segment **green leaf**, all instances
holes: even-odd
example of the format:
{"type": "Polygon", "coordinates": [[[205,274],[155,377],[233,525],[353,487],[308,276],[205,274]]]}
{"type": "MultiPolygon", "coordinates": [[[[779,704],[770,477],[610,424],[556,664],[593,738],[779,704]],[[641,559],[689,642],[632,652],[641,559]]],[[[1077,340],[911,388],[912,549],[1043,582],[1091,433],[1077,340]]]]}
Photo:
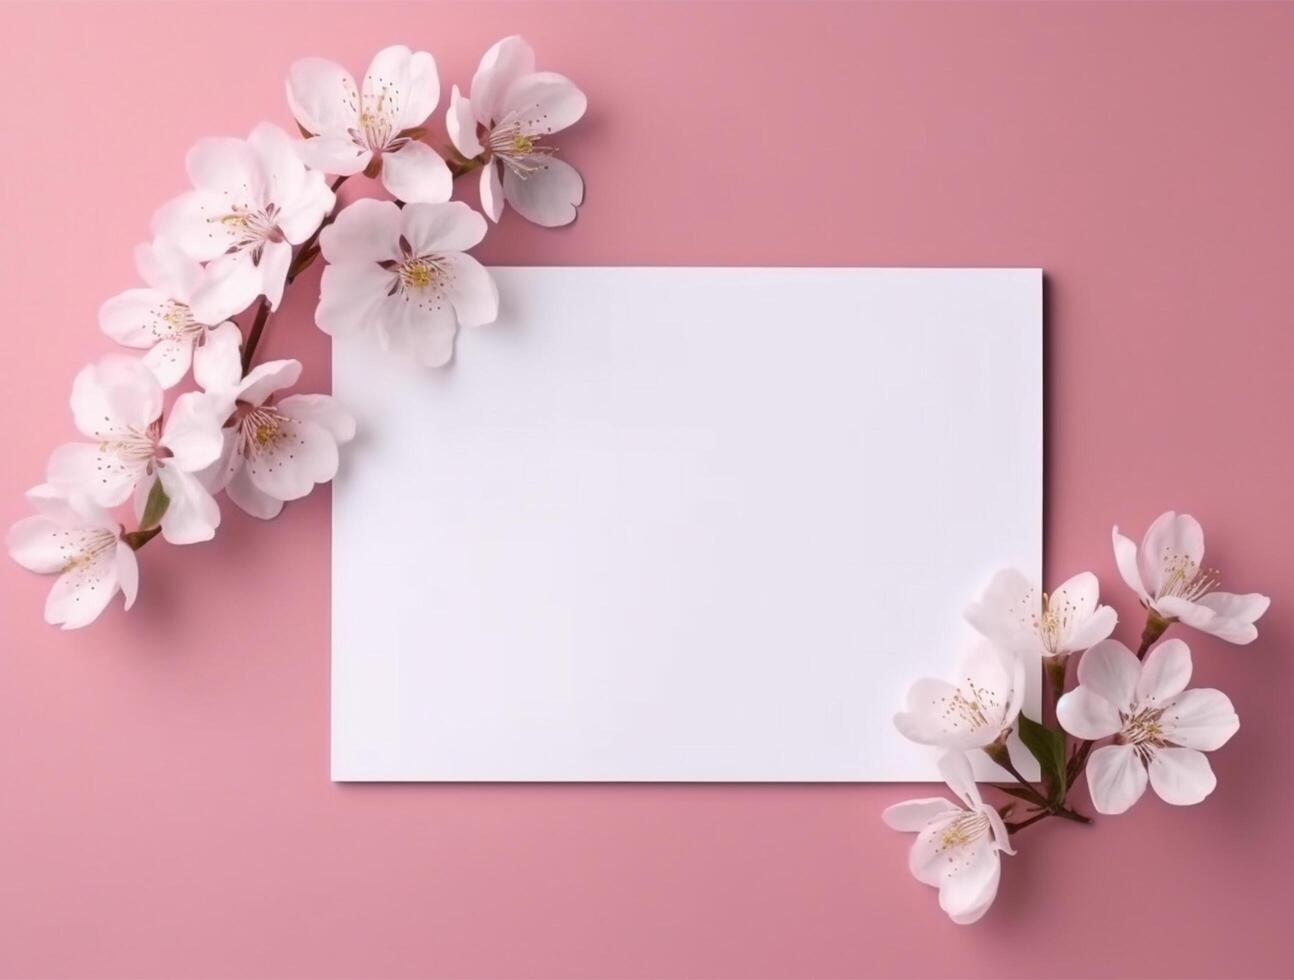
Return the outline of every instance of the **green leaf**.
{"type": "Polygon", "coordinates": [[[160,479],[156,479],[147,498],[140,524],[140,530],[151,529],[159,524],[169,505],[170,501],[163,488],[160,479]]]}
{"type": "Polygon", "coordinates": [[[1067,789],[1066,737],[1060,730],[1047,727],[1020,713],[1018,720],[1018,730],[1021,741],[1039,763],[1048,797],[1054,803],[1059,803],[1064,799],[1067,789]]]}

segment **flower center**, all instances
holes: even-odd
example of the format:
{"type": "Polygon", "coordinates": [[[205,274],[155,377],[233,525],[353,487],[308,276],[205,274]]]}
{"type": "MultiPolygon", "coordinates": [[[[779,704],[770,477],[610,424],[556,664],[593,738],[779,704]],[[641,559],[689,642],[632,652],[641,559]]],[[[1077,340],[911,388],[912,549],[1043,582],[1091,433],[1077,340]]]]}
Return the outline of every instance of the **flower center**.
{"type": "Polygon", "coordinates": [[[64,531],[58,544],[63,558],[63,573],[84,569],[95,564],[107,551],[115,546],[117,538],[114,533],[106,529],[95,529],[76,531],[64,531]]]}
{"type": "Polygon", "coordinates": [[[434,256],[426,256],[407,260],[400,265],[398,271],[400,283],[406,289],[422,290],[432,286],[437,283],[444,273],[443,267],[434,256]]]}
{"type": "Polygon", "coordinates": [[[1077,611],[1073,603],[1065,598],[1058,606],[1055,596],[1042,593],[1041,614],[1036,624],[1037,630],[1045,648],[1053,654],[1057,652],[1072,623],[1076,616],[1077,611]]]}
{"type": "Polygon", "coordinates": [[[151,462],[163,454],[158,442],[160,431],[159,423],[155,421],[142,431],[131,428],[111,439],[101,441],[98,448],[101,453],[112,455],[123,461],[131,463],[151,462]]]}
{"type": "Polygon", "coordinates": [[[254,454],[271,450],[286,438],[285,418],[274,408],[267,406],[246,407],[239,423],[239,432],[244,446],[247,452],[254,454]]]}
{"type": "Polygon", "coordinates": [[[944,705],[943,718],[959,729],[979,729],[993,724],[993,719],[1000,717],[1002,707],[1000,698],[997,692],[975,685],[968,677],[964,687],[959,687],[951,696],[943,698],[944,705]]]}
{"type": "Polygon", "coordinates": [[[1215,569],[1201,569],[1195,560],[1183,555],[1166,552],[1164,558],[1165,577],[1157,598],[1172,596],[1192,601],[1217,588],[1220,583],[1219,572],[1215,569]]]}
{"type": "Polygon", "coordinates": [[[254,262],[258,264],[266,243],[279,243],[286,240],[277,224],[279,207],[272,203],[263,208],[255,208],[240,204],[233,205],[230,212],[215,220],[237,237],[227,251],[231,253],[251,249],[254,262]]]}
{"type": "Polygon", "coordinates": [[[1149,760],[1154,754],[1156,750],[1168,744],[1161,721],[1165,708],[1145,708],[1123,716],[1123,726],[1120,732],[1120,739],[1124,744],[1131,745],[1143,760],[1149,760]]]}
{"type": "Polygon", "coordinates": [[[174,300],[168,300],[160,317],[169,335],[173,337],[179,337],[192,336],[201,332],[203,328],[194,318],[188,305],[174,300]]]}
{"type": "Polygon", "coordinates": [[[940,835],[938,852],[951,851],[971,844],[985,836],[989,830],[989,820],[983,813],[967,813],[960,816],[947,826],[940,835]]]}
{"type": "Polygon", "coordinates": [[[542,134],[527,130],[519,120],[497,124],[488,134],[486,145],[494,158],[500,159],[508,169],[523,179],[546,167],[546,158],[556,153],[556,148],[539,144],[542,134]]]}

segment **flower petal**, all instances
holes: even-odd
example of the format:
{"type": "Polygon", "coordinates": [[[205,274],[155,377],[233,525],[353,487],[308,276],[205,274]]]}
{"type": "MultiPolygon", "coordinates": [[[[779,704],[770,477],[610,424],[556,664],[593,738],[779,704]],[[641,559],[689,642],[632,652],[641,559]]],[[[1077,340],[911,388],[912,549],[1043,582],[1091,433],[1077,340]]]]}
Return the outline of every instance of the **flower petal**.
{"type": "Polygon", "coordinates": [[[284,502],[271,496],[258,489],[251,481],[245,466],[240,466],[233,474],[225,488],[226,496],[248,515],[264,520],[274,519],[281,511],[284,502]]]}
{"type": "Polygon", "coordinates": [[[425,51],[414,52],[402,45],[394,45],[379,51],[371,63],[363,81],[362,104],[366,111],[380,111],[390,119],[394,133],[418,126],[426,120],[435,109],[439,98],[439,85],[437,69],[433,56],[425,51]]]}
{"type": "Polygon", "coordinates": [[[889,828],[899,831],[919,832],[932,820],[950,811],[959,811],[958,807],[946,798],[937,797],[911,800],[892,805],[882,812],[882,819],[889,828]]]}
{"type": "Polygon", "coordinates": [[[1085,650],[1110,636],[1117,624],[1118,619],[1117,612],[1110,606],[1102,605],[1097,607],[1085,621],[1073,627],[1062,646],[1064,652],[1072,653],[1085,650]]]}
{"type": "Polygon", "coordinates": [[[396,274],[371,262],[344,261],[327,265],[322,274],[319,302],[315,314],[316,325],[329,336],[343,336],[359,332],[374,326],[378,312],[383,306],[396,279],[396,274]]]}
{"type": "Polygon", "coordinates": [[[1198,568],[1204,556],[1204,540],[1202,528],[1192,516],[1169,511],[1157,518],[1146,532],[1139,554],[1139,563],[1142,579],[1151,594],[1156,597],[1160,595],[1174,569],[1198,568]]]}
{"type": "Polygon", "coordinates": [[[487,124],[500,118],[503,114],[503,96],[514,81],[521,76],[533,72],[535,65],[535,55],[529,44],[517,34],[502,39],[486,51],[471,82],[470,97],[478,121],[487,124]]]}
{"type": "Polygon", "coordinates": [[[173,243],[163,238],[155,238],[152,242],[136,246],[134,254],[136,267],[141,277],[149,287],[161,293],[164,297],[187,303],[202,276],[201,265],[189,257],[173,243]]]}
{"type": "Polygon", "coordinates": [[[460,94],[456,85],[451,88],[451,97],[446,116],[446,129],[454,148],[464,157],[470,159],[482,153],[484,149],[478,138],[476,128],[477,124],[470,100],[460,94]]]}
{"type": "Polygon", "coordinates": [[[62,571],[68,560],[67,543],[69,529],[43,515],[34,515],[19,520],[9,528],[6,540],[9,556],[20,565],[30,571],[42,574],[49,574],[62,571]]]}
{"type": "Polygon", "coordinates": [[[962,751],[951,751],[943,754],[938,761],[938,768],[948,787],[961,799],[968,809],[974,809],[982,804],[982,799],[979,793],[968,757],[962,751]]]}
{"type": "Polygon", "coordinates": [[[148,464],[148,460],[126,460],[112,450],[112,445],[104,443],[67,443],[56,448],[51,454],[47,463],[46,480],[64,490],[84,493],[102,507],[115,507],[127,500],[136,484],[142,477],[148,464]]]}
{"type": "Polygon", "coordinates": [[[123,541],[119,540],[116,545],[116,570],[119,586],[124,598],[124,609],[128,611],[133,605],[137,596],[139,576],[137,559],[134,550],[123,541]]]}
{"type": "Polygon", "coordinates": [[[293,115],[302,128],[313,134],[344,134],[348,129],[358,125],[360,105],[359,93],[354,79],[344,67],[323,58],[307,57],[294,62],[290,67],[286,83],[287,99],[293,115]]]}
{"type": "Polygon", "coordinates": [[[402,210],[401,232],[418,256],[445,252],[464,251],[476,245],[485,237],[488,227],[483,217],[463,202],[456,201],[439,204],[411,204],[402,210]]]}
{"type": "Polygon", "coordinates": [[[1252,642],[1257,636],[1257,628],[1251,623],[1220,616],[1211,608],[1203,604],[1202,600],[1191,601],[1177,596],[1166,596],[1155,601],[1155,606],[1161,614],[1181,621],[1191,627],[1229,642],[1242,645],[1252,642]]]}
{"type": "Polygon", "coordinates": [[[1018,569],[1008,568],[994,574],[979,601],[971,604],[965,611],[965,618],[979,633],[1007,650],[1036,653],[1042,649],[1037,629],[1037,623],[1041,613],[1041,599],[1038,588],[1018,569]]]}
{"type": "Polygon", "coordinates": [[[109,355],[82,369],[74,379],[70,402],[76,426],[81,433],[95,439],[103,439],[145,429],[161,414],[163,399],[162,389],[149,369],[139,359],[123,355],[109,355]]]}
{"type": "Polygon", "coordinates": [[[453,178],[444,160],[430,146],[415,140],[409,142],[393,153],[383,154],[381,176],[384,187],[397,199],[411,203],[435,203],[448,201],[452,195],[453,178]]]}
{"type": "Polygon", "coordinates": [[[497,319],[499,302],[497,286],[488,271],[472,256],[458,252],[442,255],[442,262],[453,274],[445,292],[455,309],[460,326],[469,328],[491,323],[497,319]]]}
{"type": "Polygon", "coordinates": [[[372,159],[372,152],[358,144],[348,136],[340,135],[313,136],[294,146],[301,161],[309,167],[327,174],[350,176],[362,172],[372,159]]]}
{"type": "Polygon", "coordinates": [[[320,245],[324,258],[330,263],[367,262],[377,263],[401,258],[398,243],[402,225],[402,210],[393,202],[363,198],[355,201],[343,208],[332,223],[320,234],[320,245]]]}
{"type": "Polygon", "coordinates": [[[506,170],[503,178],[504,194],[507,201],[526,219],[541,226],[554,227],[570,224],[577,215],[577,206],[583,201],[583,182],[578,172],[563,160],[550,156],[529,176],[522,178],[510,169],[506,170]]]}
{"type": "Polygon", "coordinates": [[[300,394],[287,397],[278,402],[278,408],[281,413],[295,419],[312,423],[328,431],[339,445],[347,443],[354,437],[356,426],[355,420],[332,396],[321,394],[300,394]]]}
{"type": "Polygon", "coordinates": [[[69,629],[84,627],[95,620],[107,606],[119,588],[115,548],[108,548],[61,574],[52,587],[45,605],[44,616],[47,623],[69,629]]]}
{"type": "Polygon", "coordinates": [[[336,441],[327,430],[311,422],[285,417],[280,420],[278,435],[266,445],[249,452],[244,466],[253,484],[264,493],[283,501],[294,500],[307,495],[316,484],[330,481],[337,472],[339,459],[336,441]]]}
{"type": "Polygon", "coordinates": [[[213,538],[221,516],[217,503],[195,475],[172,465],[161,465],[158,470],[158,477],[169,500],[169,504],[161,519],[161,533],[170,544],[180,545],[201,542],[213,538]]]}
{"type": "Polygon", "coordinates": [[[1119,572],[1125,583],[1144,601],[1149,601],[1150,597],[1143,582],[1139,567],[1137,547],[1133,541],[1120,533],[1116,525],[1112,533],[1114,554],[1119,572]]]}
{"type": "MultiPolygon", "coordinates": [[[[205,321],[209,319],[219,323],[218,314],[234,315],[248,308],[265,289],[266,283],[262,267],[265,261],[264,254],[260,265],[255,262],[251,251],[242,250],[215,257],[206,267],[203,281],[194,294],[192,308],[195,318],[205,321]]],[[[287,248],[287,246],[270,244],[265,247],[266,253],[272,248],[287,248]]]]}
{"type": "Polygon", "coordinates": [[[1237,731],[1240,723],[1231,701],[1224,693],[1214,689],[1202,688],[1184,691],[1166,705],[1161,721],[1166,739],[1178,745],[1197,750],[1212,751],[1224,745],[1237,731]]]}
{"type": "Polygon", "coordinates": [[[972,924],[982,918],[996,897],[1000,878],[1000,858],[998,852],[985,842],[966,851],[965,855],[959,858],[955,871],[948,874],[940,888],[939,897],[940,906],[953,922],[960,925],[972,924]]]}
{"type": "Polygon", "coordinates": [[[1253,623],[1265,613],[1270,605],[1270,597],[1260,594],[1234,594],[1222,592],[1212,592],[1198,598],[1198,604],[1214,611],[1218,616],[1249,623],[1253,623]]]}
{"type": "Polygon", "coordinates": [[[160,385],[165,389],[170,389],[180,382],[188,371],[191,364],[194,342],[192,334],[160,341],[143,355],[142,361],[152,372],[160,385]]]}
{"type": "Polygon", "coordinates": [[[1185,690],[1192,674],[1192,663],[1189,649],[1185,643],[1177,638],[1160,642],[1144,660],[1136,688],[1135,699],[1141,707],[1160,707],[1185,690]]]}
{"type": "Polygon", "coordinates": [[[261,405],[272,393],[291,386],[299,379],[302,368],[301,363],[293,358],[262,363],[253,368],[239,385],[238,399],[252,405],[261,405]]]}
{"type": "Polygon", "coordinates": [[[233,225],[219,220],[230,213],[229,203],[220,192],[198,190],[183,193],[164,204],[154,213],[151,226],[154,233],[174,243],[190,258],[197,261],[210,261],[224,254],[238,242],[238,235],[233,225]]]}
{"type": "Polygon", "coordinates": [[[482,168],[479,189],[480,202],[483,210],[490,219],[497,223],[501,216],[505,203],[505,199],[499,172],[501,165],[495,162],[488,162],[482,168]]]}
{"type": "Polygon", "coordinates": [[[195,382],[207,393],[229,393],[230,398],[242,379],[240,347],[242,342],[241,333],[234,322],[226,322],[206,332],[193,353],[193,369],[195,382]]]}
{"type": "Polygon", "coordinates": [[[458,322],[451,305],[447,303],[425,307],[393,296],[384,306],[380,321],[385,346],[428,367],[441,367],[452,359],[458,322]]]}
{"type": "Polygon", "coordinates": [[[127,289],[104,302],[99,309],[99,325],[104,334],[119,344],[134,348],[145,349],[174,335],[175,328],[165,317],[173,309],[168,298],[156,289],[127,289]]]}
{"type": "Polygon", "coordinates": [[[1090,794],[1094,807],[1098,812],[1109,815],[1121,814],[1131,807],[1143,795],[1147,782],[1147,771],[1132,746],[1119,744],[1099,747],[1091,755],[1086,766],[1086,773],[1090,794]]]}
{"type": "Polygon", "coordinates": [[[529,73],[516,78],[503,95],[504,118],[520,123],[527,134],[549,134],[565,129],[580,119],[587,108],[587,97],[571,80],[557,73],[544,71],[529,73]]]}
{"type": "Polygon", "coordinates": [[[1214,790],[1217,781],[1206,755],[1194,749],[1170,747],[1158,750],[1149,763],[1149,780],[1157,795],[1166,802],[1175,805],[1193,805],[1201,802],[1214,790]]]}
{"type": "Polygon", "coordinates": [[[1065,731],[1078,738],[1094,740],[1110,736],[1119,731],[1122,725],[1118,710],[1107,700],[1083,685],[1062,695],[1056,706],[1057,720],[1065,731]]]}
{"type": "Polygon", "coordinates": [[[207,467],[221,455],[223,445],[222,424],[228,412],[221,410],[225,403],[220,399],[197,392],[186,392],[177,398],[168,414],[160,441],[173,455],[165,464],[192,473],[207,467]]]}
{"type": "Polygon", "coordinates": [[[958,696],[958,689],[953,685],[940,679],[922,678],[910,685],[907,697],[907,711],[897,713],[893,719],[895,727],[903,736],[916,743],[953,748],[977,748],[988,744],[996,738],[998,732],[975,723],[966,716],[949,710],[949,706],[958,696]]]}
{"type": "Polygon", "coordinates": [[[208,137],[198,141],[186,155],[186,169],[194,188],[222,195],[229,195],[228,203],[264,203],[267,191],[264,172],[255,151],[248,141],[229,137],[208,137]]]}
{"type": "Polygon", "coordinates": [[[1140,672],[1141,665],[1136,656],[1123,644],[1114,640],[1104,640],[1090,648],[1080,659],[1077,671],[1077,677],[1080,684],[1111,703],[1116,708],[1125,712],[1131,708],[1140,672]]]}

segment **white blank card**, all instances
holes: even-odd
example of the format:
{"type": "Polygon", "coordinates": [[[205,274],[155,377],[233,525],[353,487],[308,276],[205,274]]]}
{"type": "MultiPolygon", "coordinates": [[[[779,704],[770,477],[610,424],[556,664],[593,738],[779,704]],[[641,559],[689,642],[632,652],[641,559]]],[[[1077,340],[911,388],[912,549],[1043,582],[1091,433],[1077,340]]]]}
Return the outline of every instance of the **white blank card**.
{"type": "Polygon", "coordinates": [[[937,779],[933,751],[906,743],[891,725],[909,683],[921,675],[950,676],[971,635],[960,614],[1000,565],[1040,574],[1042,517],[1042,273],[1036,269],[503,268],[494,270],[502,301],[499,322],[460,334],[453,366],[426,370],[378,349],[371,338],[340,341],[334,347],[334,391],[360,424],[334,489],[332,771],[334,780],[537,781],[876,781],[937,779]]]}

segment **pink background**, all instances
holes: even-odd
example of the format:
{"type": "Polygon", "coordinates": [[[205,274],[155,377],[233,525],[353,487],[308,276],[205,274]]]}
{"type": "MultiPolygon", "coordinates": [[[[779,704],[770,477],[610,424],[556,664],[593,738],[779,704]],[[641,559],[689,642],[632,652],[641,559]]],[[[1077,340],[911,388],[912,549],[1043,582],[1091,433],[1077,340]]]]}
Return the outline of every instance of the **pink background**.
{"type": "MultiPolygon", "coordinates": [[[[572,75],[592,97],[589,117],[559,143],[588,181],[587,203],[573,228],[548,232],[508,217],[479,253],[488,264],[1038,265],[1048,272],[1048,579],[1091,567],[1134,633],[1141,623],[1109,557],[1110,524],[1138,529],[1170,506],[1199,516],[1227,586],[1274,596],[1259,642],[1243,650],[1193,635],[1197,682],[1229,691],[1244,725],[1214,760],[1221,786],[1204,807],[1179,811],[1152,799],[1091,831],[1050,821],[1023,834],[994,909],[978,928],[954,928],[905,870],[906,839],[881,827],[878,811],[912,791],[893,786],[337,786],[328,782],[328,493],[319,492],[267,527],[229,510],[216,542],[191,548],[147,547],[138,608],[72,634],[39,622],[47,581],[0,562],[0,972],[13,976],[912,976],[1289,975],[1292,883],[1291,567],[1291,269],[1294,264],[1294,5],[348,5],[0,6],[3,239],[0,243],[0,408],[6,421],[0,519],[16,519],[52,445],[73,435],[65,395],[75,369],[110,346],[95,330],[97,304],[134,280],[129,256],[156,205],[183,186],[182,154],[202,134],[243,134],[261,117],[288,124],[281,79],[293,57],[321,53],[361,70],[377,47],[398,41],[435,51],[444,82],[466,83],[482,50],[503,33],[524,32],[546,66],[572,75]]],[[[309,322],[315,270],[272,325],[266,352],[305,360],[307,389],[328,383],[328,344],[309,322]]]]}

